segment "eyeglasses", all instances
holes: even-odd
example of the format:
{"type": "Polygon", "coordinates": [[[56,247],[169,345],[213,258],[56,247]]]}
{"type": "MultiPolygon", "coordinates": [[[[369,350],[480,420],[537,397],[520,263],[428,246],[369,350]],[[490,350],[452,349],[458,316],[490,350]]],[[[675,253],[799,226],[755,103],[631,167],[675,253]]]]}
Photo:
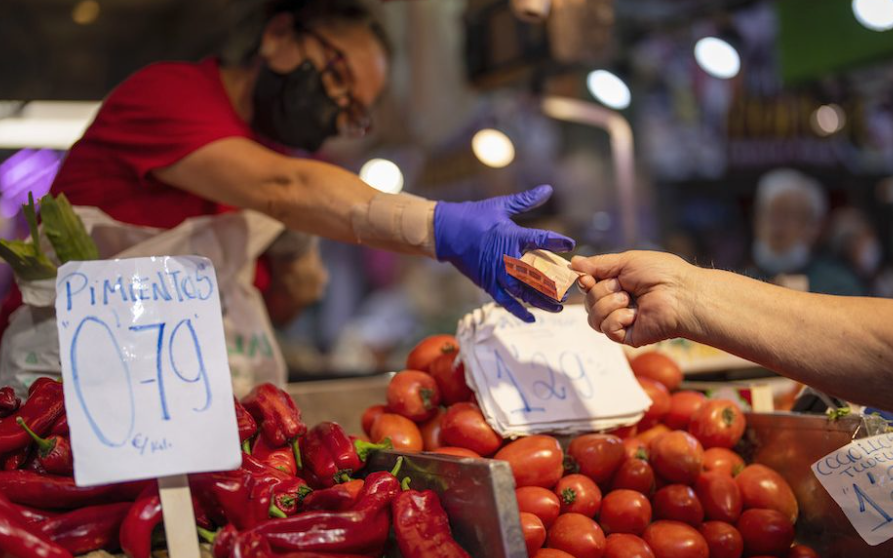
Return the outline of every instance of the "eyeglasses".
{"type": "Polygon", "coordinates": [[[339,132],[350,137],[362,137],[370,131],[372,126],[372,120],[368,109],[352,95],[351,90],[355,82],[353,75],[347,63],[345,53],[335,46],[320,34],[309,29],[299,28],[297,32],[311,36],[319,42],[326,54],[327,61],[321,72],[323,83],[329,96],[339,105],[345,117],[344,121],[339,123],[339,132]]]}

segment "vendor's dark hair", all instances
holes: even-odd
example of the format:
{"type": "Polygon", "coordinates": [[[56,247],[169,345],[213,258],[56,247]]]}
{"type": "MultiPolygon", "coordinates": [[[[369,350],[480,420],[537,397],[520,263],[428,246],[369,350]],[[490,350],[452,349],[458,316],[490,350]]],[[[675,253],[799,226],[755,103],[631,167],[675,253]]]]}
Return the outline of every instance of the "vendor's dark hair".
{"type": "Polygon", "coordinates": [[[273,17],[281,13],[292,13],[297,26],[308,30],[322,25],[355,24],[367,27],[381,44],[390,57],[392,50],[391,42],[375,11],[367,0],[266,0],[259,2],[251,2],[243,3],[242,15],[231,16],[231,29],[219,54],[223,64],[244,64],[251,60],[257,53],[264,28],[273,17]]]}

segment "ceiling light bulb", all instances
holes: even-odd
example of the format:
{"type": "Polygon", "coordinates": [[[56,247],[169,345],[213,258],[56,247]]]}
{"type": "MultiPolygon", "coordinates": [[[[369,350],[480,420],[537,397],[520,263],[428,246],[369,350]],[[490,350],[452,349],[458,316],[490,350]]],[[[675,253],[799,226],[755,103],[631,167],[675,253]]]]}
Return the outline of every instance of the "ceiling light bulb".
{"type": "Polygon", "coordinates": [[[372,187],[382,192],[390,194],[395,194],[402,191],[404,184],[404,177],[399,167],[393,162],[389,160],[380,158],[368,160],[362,167],[359,174],[360,178],[372,187]]]}
{"type": "Polygon", "coordinates": [[[881,32],[893,29],[893,0],[852,0],[852,10],[858,22],[865,27],[871,30],[881,32]]]}
{"type": "Polygon", "coordinates": [[[818,135],[825,136],[829,136],[843,129],[846,123],[846,116],[844,111],[839,105],[833,104],[819,106],[813,113],[811,119],[811,123],[814,130],[818,135]]]}
{"type": "Polygon", "coordinates": [[[515,156],[515,149],[513,143],[507,135],[500,131],[493,129],[484,129],[477,132],[472,139],[472,149],[476,157],[483,163],[488,166],[495,168],[501,168],[510,164],[513,160],[515,156]]]}
{"type": "Polygon", "coordinates": [[[739,54],[733,46],[724,40],[714,37],[705,37],[696,42],[694,49],[694,56],[699,66],[711,76],[722,79],[729,79],[734,77],[739,73],[741,63],[739,54]]]}
{"type": "Polygon", "coordinates": [[[616,110],[621,110],[626,108],[630,105],[631,99],[631,93],[627,85],[617,75],[605,70],[595,70],[588,75],[587,81],[587,85],[590,92],[595,98],[605,105],[616,110]]]}

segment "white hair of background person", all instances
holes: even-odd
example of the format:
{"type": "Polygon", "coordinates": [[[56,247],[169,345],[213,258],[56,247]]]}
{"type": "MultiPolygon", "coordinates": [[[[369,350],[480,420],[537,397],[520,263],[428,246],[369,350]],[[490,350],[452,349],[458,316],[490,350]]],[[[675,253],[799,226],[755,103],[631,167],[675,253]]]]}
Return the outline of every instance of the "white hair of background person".
{"type": "Polygon", "coordinates": [[[827,203],[823,189],[819,182],[799,171],[792,169],[783,168],[770,171],[762,176],[758,184],[756,194],[756,206],[759,212],[766,208],[773,200],[782,195],[790,193],[799,194],[808,201],[814,221],[823,220],[827,211],[827,203]]]}

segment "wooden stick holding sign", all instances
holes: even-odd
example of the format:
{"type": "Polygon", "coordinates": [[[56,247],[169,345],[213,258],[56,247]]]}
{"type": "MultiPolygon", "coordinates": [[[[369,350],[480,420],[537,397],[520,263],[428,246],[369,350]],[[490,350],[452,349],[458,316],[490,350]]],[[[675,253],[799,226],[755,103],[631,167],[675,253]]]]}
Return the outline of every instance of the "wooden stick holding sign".
{"type": "Polygon", "coordinates": [[[56,309],[65,400],[74,459],[74,475],[77,486],[91,486],[157,477],[170,557],[174,558],[199,558],[199,547],[187,474],[239,468],[241,457],[216,276],[209,259],[187,256],[70,262],[59,268],[56,284],[56,309]]]}

